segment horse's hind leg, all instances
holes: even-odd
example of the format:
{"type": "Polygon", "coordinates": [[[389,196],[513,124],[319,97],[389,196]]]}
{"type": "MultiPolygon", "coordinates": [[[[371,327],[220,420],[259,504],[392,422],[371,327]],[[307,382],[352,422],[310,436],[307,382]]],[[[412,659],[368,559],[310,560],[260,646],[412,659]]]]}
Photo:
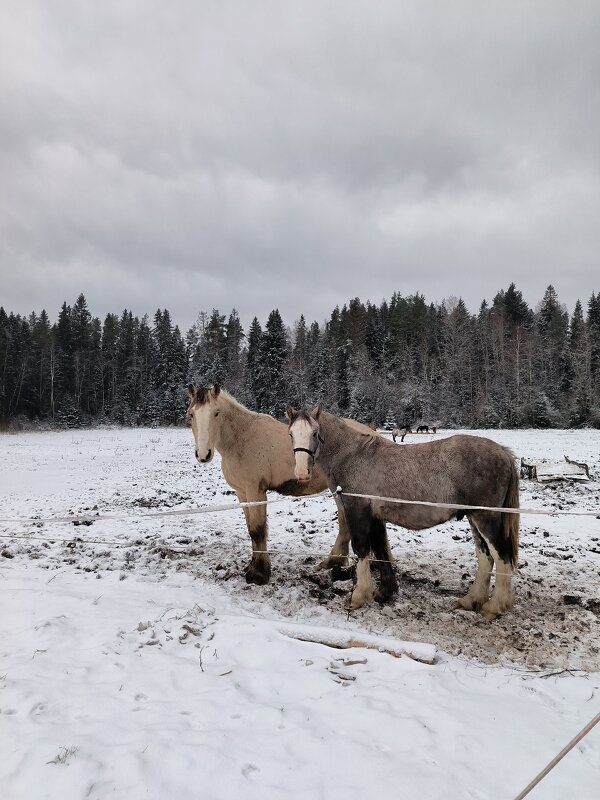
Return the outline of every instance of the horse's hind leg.
{"type": "Polygon", "coordinates": [[[465,596],[457,600],[457,607],[471,611],[479,611],[489,597],[489,590],[491,574],[494,562],[487,544],[485,540],[481,535],[473,522],[469,520],[475,543],[477,560],[477,570],[475,580],[465,596]]]}
{"type": "Polygon", "coordinates": [[[481,608],[481,613],[488,619],[493,619],[511,609],[513,605],[512,576],[514,571],[511,559],[512,554],[510,541],[505,538],[502,516],[501,512],[478,512],[475,521],[478,529],[486,543],[496,568],[495,583],[494,590],[490,599],[485,602],[481,608]]]}
{"type": "MultiPolygon", "coordinates": [[[[267,529],[267,509],[266,505],[244,507],[248,529],[252,542],[252,559],[245,569],[246,582],[261,585],[268,583],[271,575],[271,565],[267,547],[268,534],[267,529]]],[[[250,493],[245,498],[250,501],[266,501],[266,493],[259,492],[255,495],[250,493]]]]}
{"type": "Polygon", "coordinates": [[[344,508],[340,498],[336,494],[334,497],[336,503],[338,515],[338,535],[328,557],[323,560],[315,567],[315,571],[332,568],[336,566],[344,567],[348,565],[349,541],[350,537],[349,535],[344,508]]]}
{"type": "Polygon", "coordinates": [[[371,545],[374,557],[378,563],[380,578],[380,585],[375,594],[375,599],[379,602],[384,602],[390,599],[398,590],[398,583],[392,563],[393,559],[390,549],[385,522],[376,518],[372,518],[370,531],[371,545]]]}

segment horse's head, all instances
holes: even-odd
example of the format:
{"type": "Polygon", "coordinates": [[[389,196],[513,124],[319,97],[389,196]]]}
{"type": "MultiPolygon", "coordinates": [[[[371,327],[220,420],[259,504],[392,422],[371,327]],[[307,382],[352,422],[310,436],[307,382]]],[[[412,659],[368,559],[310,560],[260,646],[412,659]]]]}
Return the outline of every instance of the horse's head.
{"type": "Polygon", "coordinates": [[[298,481],[305,482],[310,480],[313,467],[322,441],[319,422],[322,410],[322,404],[317,405],[311,412],[305,410],[297,411],[289,404],[286,405],[286,413],[289,420],[289,429],[295,460],[295,476],[298,481]]]}
{"type": "Polygon", "coordinates": [[[214,444],[216,419],[219,415],[219,400],[220,388],[218,384],[205,387],[200,387],[190,384],[187,391],[189,400],[186,415],[191,422],[195,443],[195,456],[199,463],[207,463],[212,460],[214,453],[214,444]]]}

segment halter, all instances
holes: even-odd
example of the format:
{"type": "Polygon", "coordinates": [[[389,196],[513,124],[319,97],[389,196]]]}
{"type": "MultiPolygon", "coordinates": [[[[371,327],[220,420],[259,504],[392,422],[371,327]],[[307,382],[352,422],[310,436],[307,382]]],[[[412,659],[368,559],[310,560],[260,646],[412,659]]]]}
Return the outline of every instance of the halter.
{"type": "Polygon", "coordinates": [[[306,448],[301,447],[297,447],[293,448],[294,454],[298,452],[304,452],[310,455],[314,463],[319,446],[324,441],[320,434],[318,434],[318,442],[317,447],[313,450],[306,448]]]}

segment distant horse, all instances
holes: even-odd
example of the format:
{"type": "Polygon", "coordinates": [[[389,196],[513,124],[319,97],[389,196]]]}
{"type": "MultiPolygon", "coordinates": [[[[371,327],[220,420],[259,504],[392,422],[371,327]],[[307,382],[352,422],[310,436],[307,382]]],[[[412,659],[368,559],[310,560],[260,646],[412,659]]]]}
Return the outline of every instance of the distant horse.
{"type": "Polygon", "coordinates": [[[394,444],[398,436],[402,438],[399,440],[403,443],[406,435],[409,433],[412,433],[411,426],[407,425],[402,428],[394,428],[392,432],[392,437],[394,444]]]}
{"type": "MultiPolygon", "coordinates": [[[[267,415],[253,412],[238,402],[218,385],[203,387],[189,386],[187,416],[191,421],[195,442],[195,455],[199,463],[211,462],[215,449],[221,454],[221,468],[226,481],[235,490],[240,502],[266,500],[266,490],[273,490],[285,495],[302,496],[318,493],[327,488],[327,480],[322,470],[315,470],[309,481],[299,482],[294,476],[294,458],[290,449],[287,425],[267,415]]],[[[271,570],[270,558],[267,552],[267,505],[243,507],[247,528],[252,541],[252,558],[245,570],[246,582],[265,585],[269,581],[271,570]]],[[[324,569],[347,564],[349,537],[342,504],[337,496],[339,533],[329,555],[316,568],[324,569]]],[[[370,434],[370,429],[357,422],[347,420],[348,424],[370,434]]]]}
{"type": "Polygon", "coordinates": [[[511,451],[484,437],[457,435],[424,444],[408,444],[401,448],[381,438],[350,429],[336,417],[323,411],[320,404],[311,412],[294,410],[289,404],[286,409],[296,466],[295,474],[299,481],[309,481],[317,465],[326,473],[331,491],[341,486],[341,496],[353,549],[358,558],[356,586],[351,597],[350,608],[358,608],[374,597],[368,557],[370,549],[379,563],[380,579],[379,600],[389,599],[397,590],[397,580],[390,563],[391,557],[385,534],[385,521],[413,530],[425,529],[452,519],[467,516],[475,540],[478,565],[475,580],[465,597],[458,600],[458,605],[467,610],[479,610],[490,620],[512,607],[512,573],[517,564],[519,520],[518,514],[492,511],[458,510],[351,497],[347,493],[365,494],[388,498],[458,504],[516,508],[519,504],[519,478],[511,451]],[[491,571],[496,565],[496,581],[492,597],[488,599],[491,571]]]}
{"type": "Polygon", "coordinates": [[[419,433],[427,433],[429,432],[429,428],[428,425],[424,425],[426,424],[418,426],[416,432],[419,433]]]}

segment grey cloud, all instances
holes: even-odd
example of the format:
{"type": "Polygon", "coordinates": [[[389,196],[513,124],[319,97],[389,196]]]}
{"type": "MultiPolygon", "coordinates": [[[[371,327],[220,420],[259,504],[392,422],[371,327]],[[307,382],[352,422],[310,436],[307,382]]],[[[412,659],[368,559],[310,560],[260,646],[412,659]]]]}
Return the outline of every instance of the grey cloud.
{"type": "Polygon", "coordinates": [[[20,313],[46,306],[51,314],[83,290],[94,314],[130,307],[139,314],[165,305],[185,328],[202,308],[239,309],[245,322],[278,306],[289,323],[301,314],[319,319],[354,295],[377,302],[394,292],[422,291],[430,301],[461,294],[472,309],[513,279],[533,304],[551,281],[568,306],[599,288],[595,274],[599,244],[600,181],[598,156],[600,11],[595,3],[428,4],[424,3],[152,3],[40,3],[14,3],[0,31],[0,174],[1,304],[20,313]]]}

